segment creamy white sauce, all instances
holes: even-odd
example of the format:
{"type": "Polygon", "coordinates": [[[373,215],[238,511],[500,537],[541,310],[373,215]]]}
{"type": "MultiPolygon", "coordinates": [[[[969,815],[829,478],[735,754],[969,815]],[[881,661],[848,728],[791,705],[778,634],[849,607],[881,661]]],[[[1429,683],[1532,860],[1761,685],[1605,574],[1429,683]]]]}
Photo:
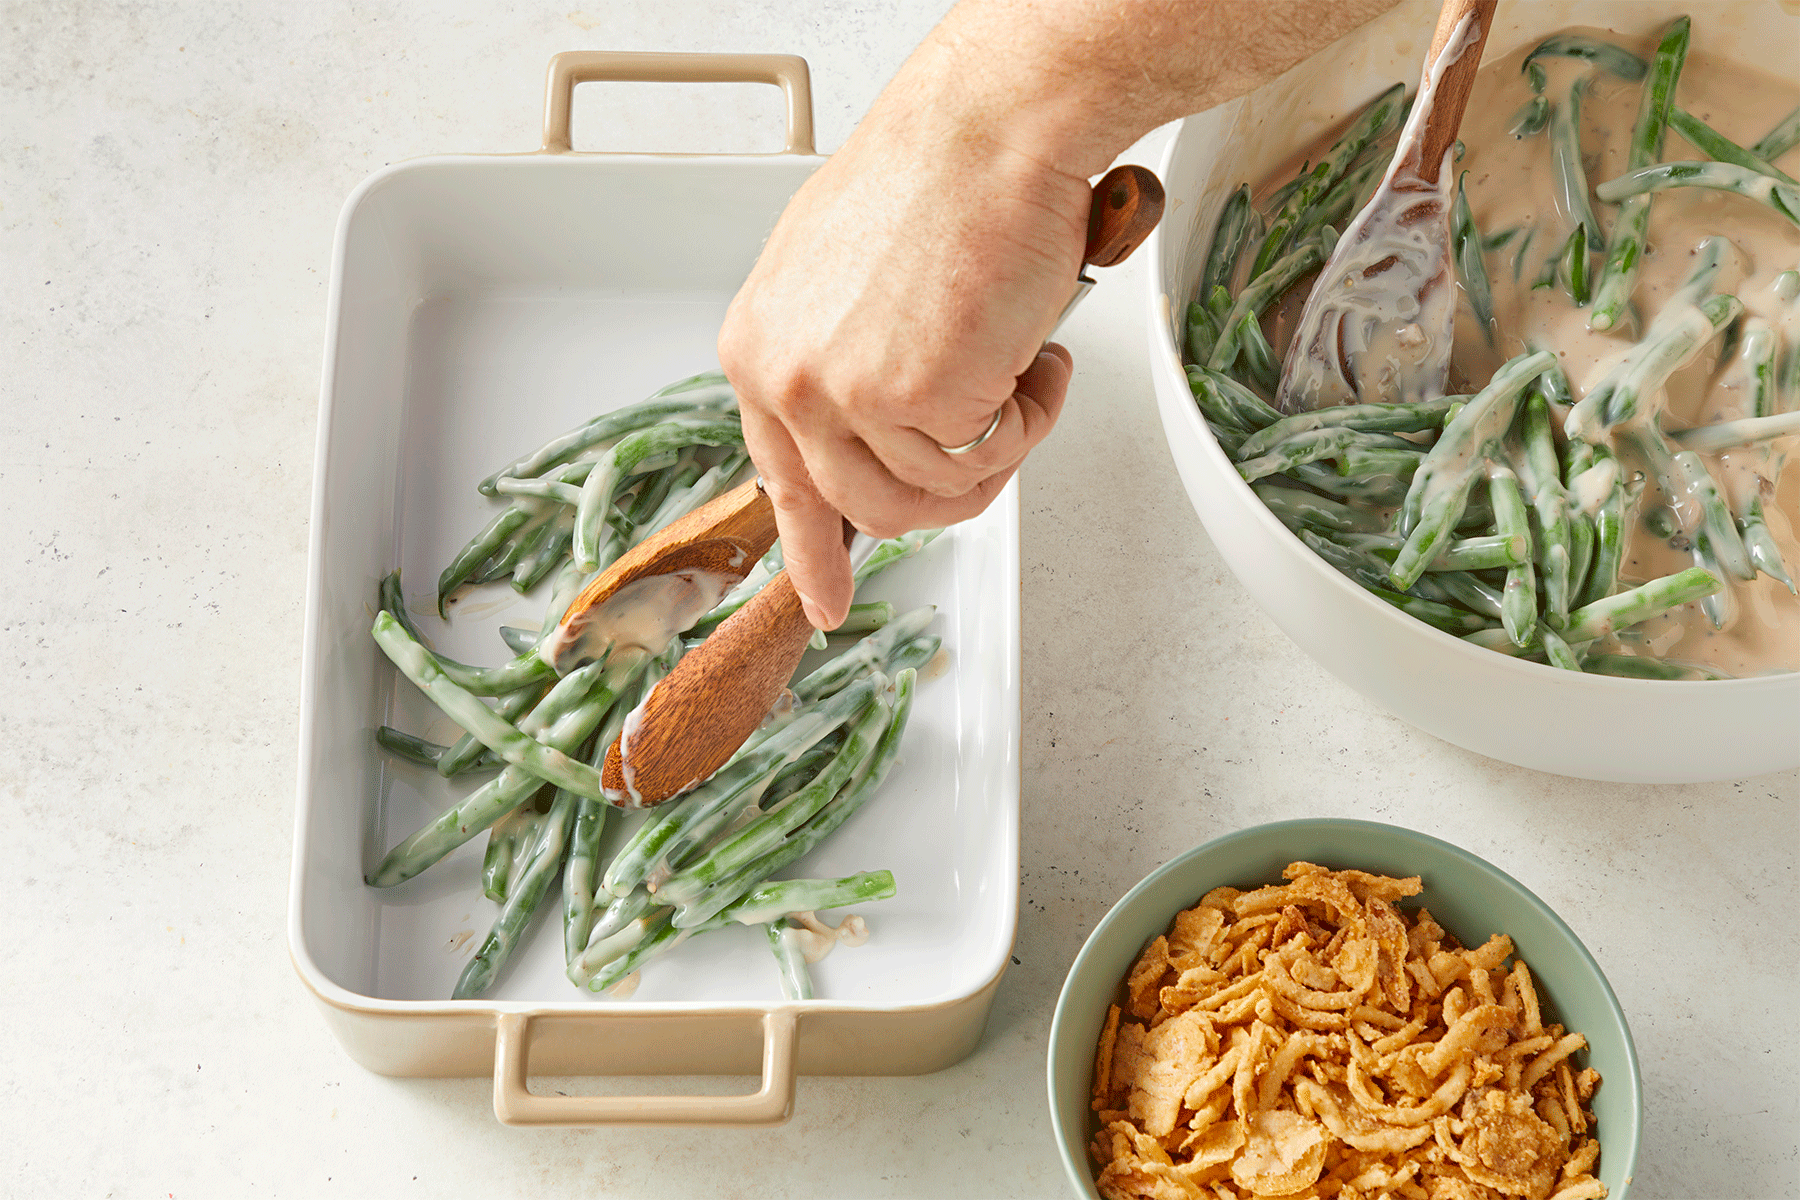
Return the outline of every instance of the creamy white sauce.
{"type": "Polygon", "coordinates": [[[847,914],[838,926],[832,926],[822,920],[811,910],[790,915],[799,926],[791,931],[807,964],[818,963],[840,944],[853,948],[865,944],[869,936],[865,920],[855,914],[847,914]]]}
{"type": "Polygon", "coordinates": [[[638,648],[652,654],[661,652],[673,638],[711,610],[736,580],[736,576],[693,569],[643,577],[623,586],[601,604],[559,624],[545,640],[540,653],[563,675],[584,662],[602,659],[613,648],[638,648]]]}

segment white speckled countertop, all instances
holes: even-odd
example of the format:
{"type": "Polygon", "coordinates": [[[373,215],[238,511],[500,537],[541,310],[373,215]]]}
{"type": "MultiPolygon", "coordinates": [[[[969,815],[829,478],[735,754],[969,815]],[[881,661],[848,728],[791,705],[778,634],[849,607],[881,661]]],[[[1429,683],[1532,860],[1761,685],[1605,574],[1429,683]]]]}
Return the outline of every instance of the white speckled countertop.
{"type": "MultiPolygon", "coordinates": [[[[565,48],[798,52],[812,64],[821,150],[834,149],[945,2],[777,3],[761,0],[563,0],[565,5],[357,2],[90,4],[10,1],[0,42],[0,474],[8,501],[0,550],[13,563],[0,636],[11,684],[0,707],[8,942],[0,1001],[0,1195],[30,1197],[1052,1197],[1065,1194],[1043,1095],[1044,1048],[1058,985],[1084,937],[1120,893],[1178,850],[1240,826],[1309,814],[1374,817],[1432,832],[1494,861],[1560,911],[1599,959],[1628,1014],[1644,1066],[1647,1121],[1634,1198],[1800,1195],[1800,1049],[1792,1035],[1800,773],[1715,785],[1652,788],[1583,783],[1501,766],[1414,732],[1325,675],[1263,617],[1222,566],[1180,489],[1152,406],[1140,260],[1113,272],[1064,331],[1078,368],[1061,428],[1024,469],[1022,499],[1024,686],[1022,921],[984,1043],[962,1064],[928,1077],[801,1079],[795,1120],[776,1131],[530,1131],[496,1123],[487,1080],[395,1080],[367,1074],[341,1052],[289,964],[285,942],[305,547],[330,241],[340,206],[357,181],[387,162],[425,154],[534,148],[546,60],[565,48]]],[[[577,102],[577,147],[703,150],[776,149],[780,107],[767,89],[590,86],[577,102]]],[[[1164,139],[1157,133],[1127,157],[1154,165],[1164,139]]]]}

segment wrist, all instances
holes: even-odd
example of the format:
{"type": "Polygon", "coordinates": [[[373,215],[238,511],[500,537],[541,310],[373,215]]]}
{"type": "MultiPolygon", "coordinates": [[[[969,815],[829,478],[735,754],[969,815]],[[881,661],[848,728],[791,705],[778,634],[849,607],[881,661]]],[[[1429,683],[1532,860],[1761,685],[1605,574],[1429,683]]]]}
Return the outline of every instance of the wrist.
{"type": "Polygon", "coordinates": [[[1150,109],[1096,48],[1107,40],[1090,28],[1059,27],[1053,19],[1057,11],[1003,0],[967,0],[955,8],[907,61],[869,115],[891,135],[901,128],[928,154],[933,148],[1004,152],[1071,179],[1085,181],[1105,171],[1122,151],[1165,118],[1150,109]]]}

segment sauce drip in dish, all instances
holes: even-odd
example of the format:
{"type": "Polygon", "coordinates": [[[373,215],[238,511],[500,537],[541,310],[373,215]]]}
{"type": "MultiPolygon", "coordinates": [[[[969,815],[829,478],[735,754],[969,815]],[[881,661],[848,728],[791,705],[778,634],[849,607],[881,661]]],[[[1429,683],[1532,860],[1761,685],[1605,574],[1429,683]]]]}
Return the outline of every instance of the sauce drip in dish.
{"type": "MultiPolygon", "coordinates": [[[[1800,227],[1764,198],[1715,188],[1671,187],[1654,193],[1630,302],[1613,327],[1571,296],[1592,284],[1572,282],[1571,267],[1598,276],[1622,206],[1601,201],[1594,189],[1633,170],[1632,140],[1646,83],[1629,72],[1653,61],[1657,37],[1634,41],[1599,29],[1572,29],[1552,41],[1616,46],[1617,58],[1534,54],[1535,39],[1481,69],[1463,121],[1451,182],[1462,189],[1486,276],[1491,325],[1478,318],[1466,278],[1459,278],[1455,344],[1447,392],[1463,396],[1480,391],[1504,363],[1535,351],[1552,350],[1577,406],[1552,404],[1552,422],[1584,421],[1580,405],[1650,332],[1692,329],[1695,341],[1672,373],[1658,372],[1631,416],[1585,432],[1617,458],[1571,487],[1570,505],[1594,516],[1618,479],[1629,497],[1615,593],[1701,565],[1724,581],[1715,595],[1588,641],[1584,653],[1656,659],[1734,678],[1800,668],[1800,601],[1784,581],[1739,559],[1705,557],[1707,475],[1733,515],[1756,508],[1788,574],[1800,581],[1800,466],[1783,466],[1800,448],[1800,436],[1789,435],[1720,448],[1680,438],[1682,431],[1750,418],[1755,357],[1773,342],[1775,375],[1763,413],[1796,408],[1800,344],[1800,227]],[[1741,305],[1722,328],[1701,309],[1702,301],[1724,295],[1741,305]],[[1589,232],[1586,255],[1567,248],[1578,225],[1589,232]]],[[[1683,135],[1704,125],[1743,147],[1751,147],[1800,104],[1800,85],[1694,50],[1681,68],[1660,162],[1716,158],[1683,135]]],[[[1264,313],[1261,330],[1277,356],[1287,349],[1314,277],[1309,274],[1264,313]]],[[[1256,191],[1259,209],[1333,143],[1329,137],[1309,147],[1256,191]]],[[[1786,148],[1770,159],[1777,171],[1800,174],[1800,149],[1786,148]]],[[[1393,498],[1344,502],[1392,514],[1393,498]]]]}

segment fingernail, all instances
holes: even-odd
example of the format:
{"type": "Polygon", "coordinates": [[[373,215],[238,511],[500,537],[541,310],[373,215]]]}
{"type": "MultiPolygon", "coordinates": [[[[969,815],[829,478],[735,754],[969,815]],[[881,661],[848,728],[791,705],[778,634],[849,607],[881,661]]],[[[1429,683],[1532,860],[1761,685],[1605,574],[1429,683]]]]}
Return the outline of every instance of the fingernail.
{"type": "Polygon", "coordinates": [[[820,607],[810,597],[796,589],[797,594],[801,602],[804,614],[815,629],[825,629],[825,615],[820,607]]]}

